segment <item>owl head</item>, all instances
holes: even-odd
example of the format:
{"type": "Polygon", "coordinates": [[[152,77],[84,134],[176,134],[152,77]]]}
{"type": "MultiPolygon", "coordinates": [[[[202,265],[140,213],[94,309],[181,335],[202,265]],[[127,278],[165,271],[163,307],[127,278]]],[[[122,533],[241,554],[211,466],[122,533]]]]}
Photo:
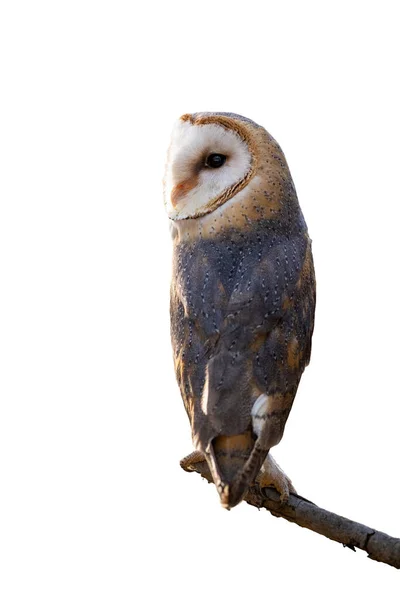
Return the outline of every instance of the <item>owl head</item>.
{"type": "Polygon", "coordinates": [[[282,198],[287,203],[288,187],[293,186],[285,158],[278,144],[266,130],[249,119],[232,113],[197,113],[183,115],[175,125],[168,154],[166,172],[164,180],[164,197],[168,216],[175,222],[202,218],[211,215],[225,218],[239,226],[245,225],[247,219],[256,220],[273,217],[282,212],[283,206],[282,198]]]}

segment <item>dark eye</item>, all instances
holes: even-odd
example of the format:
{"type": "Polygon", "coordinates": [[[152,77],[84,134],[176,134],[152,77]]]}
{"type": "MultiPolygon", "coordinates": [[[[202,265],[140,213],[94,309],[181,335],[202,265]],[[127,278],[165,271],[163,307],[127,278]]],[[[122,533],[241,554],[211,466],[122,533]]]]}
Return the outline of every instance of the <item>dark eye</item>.
{"type": "Polygon", "coordinates": [[[222,154],[214,153],[208,156],[205,163],[206,166],[212,168],[218,168],[222,166],[225,162],[226,160],[226,156],[222,154]]]}

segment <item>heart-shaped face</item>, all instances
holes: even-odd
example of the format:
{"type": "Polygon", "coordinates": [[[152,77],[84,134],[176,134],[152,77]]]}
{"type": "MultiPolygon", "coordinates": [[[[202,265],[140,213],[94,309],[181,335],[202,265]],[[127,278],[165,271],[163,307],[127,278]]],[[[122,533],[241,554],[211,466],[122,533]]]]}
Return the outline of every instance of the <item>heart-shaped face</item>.
{"type": "Polygon", "coordinates": [[[231,198],[246,185],[254,173],[255,159],[251,146],[251,141],[245,129],[238,121],[225,117],[194,117],[185,114],[176,124],[173,130],[171,144],[169,149],[165,179],[165,203],[170,219],[177,220],[200,217],[211,212],[231,198]]]}

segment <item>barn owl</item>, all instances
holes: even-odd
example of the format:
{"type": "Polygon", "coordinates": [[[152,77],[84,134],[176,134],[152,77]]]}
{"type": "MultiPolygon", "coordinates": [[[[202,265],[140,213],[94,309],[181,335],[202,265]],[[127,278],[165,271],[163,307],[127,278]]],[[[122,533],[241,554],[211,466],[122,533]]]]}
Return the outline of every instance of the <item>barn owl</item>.
{"type": "Polygon", "coordinates": [[[315,306],[315,281],[310,239],[287,164],[281,148],[265,129],[249,119],[232,113],[196,113],[183,115],[175,125],[168,153],[164,187],[164,201],[171,224],[173,244],[173,266],[171,292],[171,332],[175,372],[191,427],[194,451],[180,462],[189,471],[197,461],[206,461],[219,494],[222,506],[229,509],[241,502],[251,484],[276,486],[283,502],[294,489],[290,480],[268,452],[280,442],[302,373],[310,358],[315,306]]]}

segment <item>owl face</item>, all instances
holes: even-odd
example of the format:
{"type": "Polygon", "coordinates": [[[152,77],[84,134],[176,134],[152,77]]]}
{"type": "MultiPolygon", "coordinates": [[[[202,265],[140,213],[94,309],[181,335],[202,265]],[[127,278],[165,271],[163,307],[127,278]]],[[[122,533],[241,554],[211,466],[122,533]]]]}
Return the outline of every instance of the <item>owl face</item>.
{"type": "Polygon", "coordinates": [[[174,220],[199,218],[212,212],[233,197],[247,185],[255,173],[257,160],[253,140],[247,124],[228,116],[203,113],[199,115],[185,115],[179,119],[173,130],[171,143],[168,154],[167,167],[164,182],[165,203],[169,217],[174,220]]]}

